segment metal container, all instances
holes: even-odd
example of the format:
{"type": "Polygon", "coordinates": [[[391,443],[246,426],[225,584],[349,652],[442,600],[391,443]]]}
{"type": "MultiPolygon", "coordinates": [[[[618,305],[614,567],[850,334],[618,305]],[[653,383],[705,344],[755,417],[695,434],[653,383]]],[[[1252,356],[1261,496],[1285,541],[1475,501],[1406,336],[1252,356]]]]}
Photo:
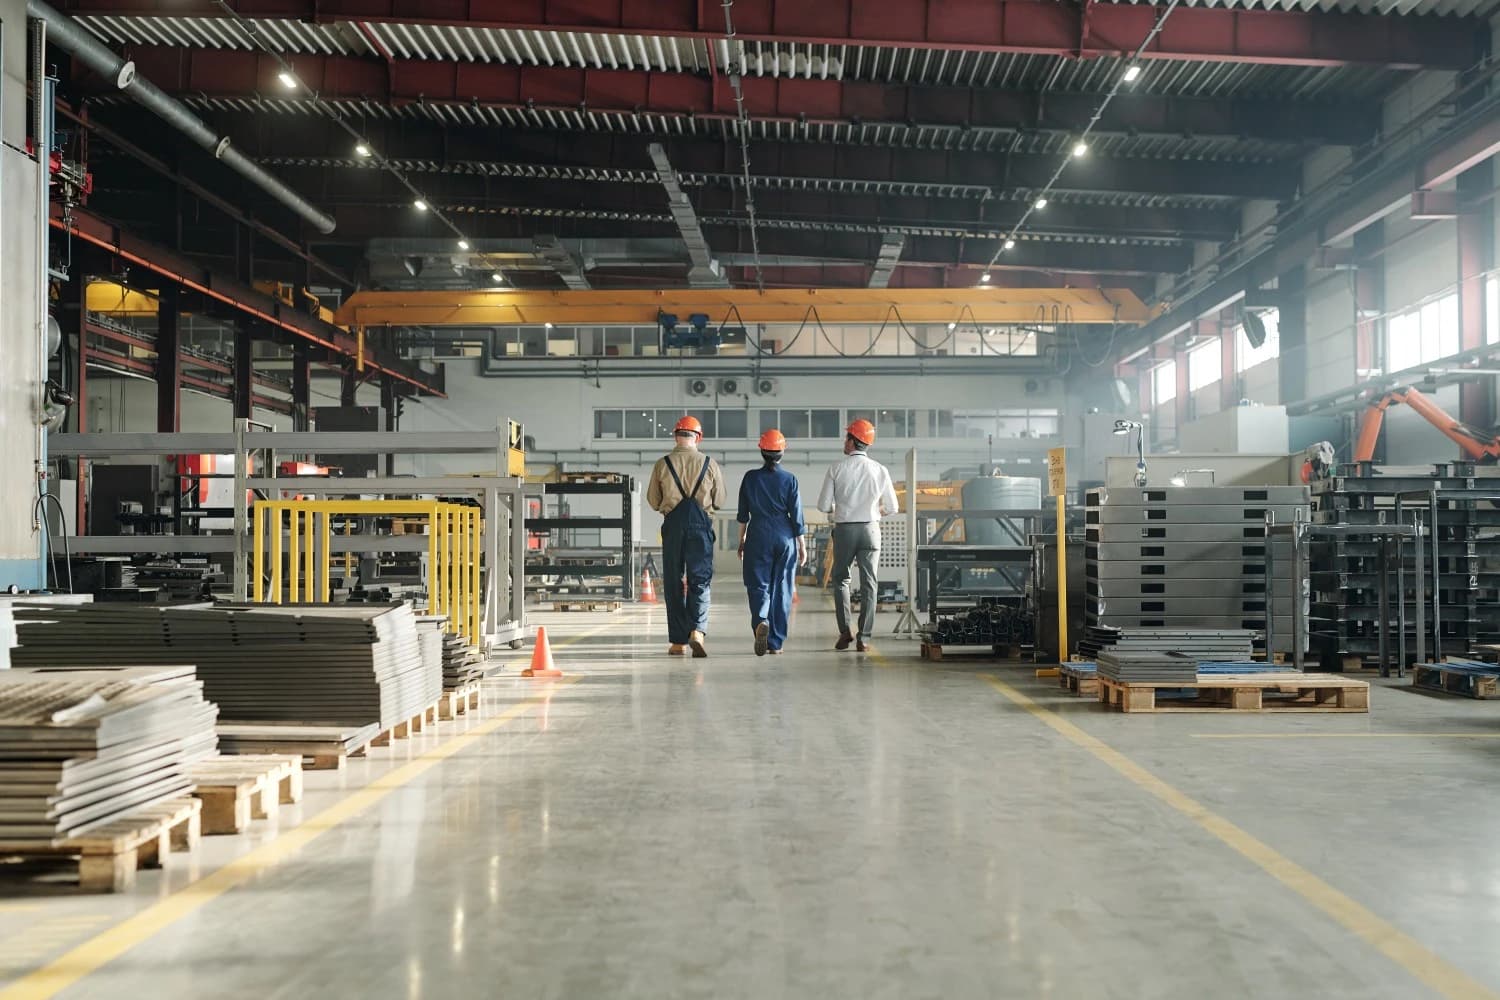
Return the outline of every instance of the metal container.
{"type": "MultiPolygon", "coordinates": [[[[1037,478],[1006,476],[993,476],[968,480],[960,491],[964,510],[1036,510],[1042,506],[1042,481],[1037,478]]],[[[1007,533],[1004,527],[993,518],[973,518],[965,520],[965,541],[970,544],[983,545],[1006,545],[1025,544],[1024,535],[1019,539],[1007,533]]]]}

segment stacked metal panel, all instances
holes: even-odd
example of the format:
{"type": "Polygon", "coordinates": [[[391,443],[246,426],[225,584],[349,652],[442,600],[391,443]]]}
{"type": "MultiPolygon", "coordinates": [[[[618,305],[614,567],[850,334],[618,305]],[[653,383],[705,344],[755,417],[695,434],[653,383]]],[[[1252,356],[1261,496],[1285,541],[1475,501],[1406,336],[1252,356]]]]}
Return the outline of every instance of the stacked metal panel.
{"type": "Polygon", "coordinates": [[[406,605],[313,606],[195,606],[175,608],[118,604],[70,606],[29,606],[15,608],[20,644],[12,653],[16,665],[194,663],[208,698],[220,705],[223,718],[239,721],[304,721],[344,726],[395,725],[434,704],[442,694],[441,663],[423,659],[415,616],[406,605]]]}
{"type": "Polygon", "coordinates": [[[1256,631],[1237,629],[1155,629],[1090,626],[1078,644],[1080,654],[1094,659],[1105,653],[1173,652],[1191,656],[1196,662],[1249,661],[1252,654],[1252,644],[1257,636],[1256,631]]]}
{"type": "MultiPolygon", "coordinates": [[[[1304,486],[1226,486],[1222,487],[1103,487],[1086,492],[1086,624],[1122,628],[1193,628],[1265,630],[1268,594],[1265,571],[1267,514],[1282,522],[1307,513],[1309,492],[1304,486]]],[[[1278,579],[1274,595],[1278,644],[1290,641],[1293,583],[1278,579]]],[[[1277,558],[1286,543],[1278,540],[1277,558]]]]}
{"type": "Polygon", "coordinates": [[[1197,657],[1181,653],[1152,651],[1104,651],[1097,659],[1097,676],[1124,683],[1178,683],[1191,686],[1197,679],[1197,657]]]}
{"type": "Polygon", "coordinates": [[[482,679],[484,672],[479,654],[463,637],[446,631],[447,616],[419,616],[417,620],[424,658],[429,659],[441,673],[443,691],[452,691],[482,679]]]}
{"type": "MultiPolygon", "coordinates": [[[[1500,509],[1494,501],[1473,498],[1500,495],[1500,469],[1459,462],[1417,467],[1377,466],[1366,462],[1335,467],[1331,475],[1312,484],[1314,524],[1365,526],[1396,523],[1396,494],[1440,490],[1437,521],[1439,612],[1443,652],[1461,654],[1500,636],[1500,509]]],[[[1376,538],[1312,538],[1309,555],[1309,585],[1312,596],[1309,627],[1315,649],[1325,656],[1373,656],[1379,652],[1380,541],[1376,538]]],[[[1400,564],[1404,578],[1408,653],[1415,652],[1417,578],[1414,545],[1406,541],[1400,564]]],[[[1423,537],[1424,615],[1429,636],[1432,625],[1432,538],[1423,537]]],[[[1390,634],[1395,638],[1397,611],[1397,561],[1392,553],[1384,566],[1390,593],[1390,634]]],[[[1406,524],[1416,510],[1427,532],[1432,519],[1429,498],[1407,496],[1403,502],[1406,524]]]]}
{"type": "Polygon", "coordinates": [[[91,830],[141,808],[190,791],[189,765],[215,752],[215,706],[206,700],[191,667],[142,667],[110,670],[13,670],[0,672],[0,840],[47,843],[91,830]]]}

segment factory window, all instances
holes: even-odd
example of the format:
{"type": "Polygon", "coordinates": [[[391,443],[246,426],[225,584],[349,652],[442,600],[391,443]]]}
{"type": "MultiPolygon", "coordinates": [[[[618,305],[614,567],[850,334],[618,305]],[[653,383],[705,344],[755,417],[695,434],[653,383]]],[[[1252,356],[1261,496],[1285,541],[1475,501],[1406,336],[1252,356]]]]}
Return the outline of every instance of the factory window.
{"type": "Polygon", "coordinates": [[[840,411],[836,409],[816,409],[811,411],[811,436],[817,438],[841,438],[844,430],[840,417],[840,411]]]}
{"type": "Polygon", "coordinates": [[[1387,326],[1387,372],[1399,372],[1458,353],[1460,340],[1458,298],[1456,292],[1391,317],[1387,326]]]}
{"type": "Polygon", "coordinates": [[[780,410],[780,429],[787,438],[806,438],[810,436],[810,422],[807,410],[780,410]]]}
{"type": "Polygon", "coordinates": [[[1158,407],[1173,401],[1176,395],[1177,378],[1175,361],[1166,361],[1152,371],[1153,404],[1158,407]]]}
{"type": "Polygon", "coordinates": [[[1220,381],[1222,377],[1222,350],[1219,338],[1213,338],[1187,351],[1189,390],[1194,392],[1220,381]]]}
{"type": "Polygon", "coordinates": [[[1266,310],[1256,312],[1265,328],[1266,338],[1260,347],[1252,347],[1242,325],[1235,329],[1235,364],[1236,372],[1241,373],[1279,356],[1279,312],[1275,310],[1266,310]]]}
{"type": "MultiPolygon", "coordinates": [[[[717,410],[692,409],[686,411],[686,415],[696,417],[702,425],[704,439],[718,438],[717,410]]],[[[671,411],[658,411],[658,423],[664,434],[670,434],[675,427],[676,422],[684,413],[672,409],[671,411]]]]}
{"type": "Polygon", "coordinates": [[[1485,339],[1487,344],[1492,344],[1500,342],[1500,278],[1492,275],[1485,280],[1485,339]]]}
{"type": "Polygon", "coordinates": [[[597,410],[595,414],[595,438],[602,439],[619,439],[623,437],[624,426],[622,410],[597,410]]]}
{"type": "Polygon", "coordinates": [[[656,437],[655,426],[655,412],[651,410],[624,410],[626,437],[634,439],[648,439],[656,437]]]}
{"type": "Polygon", "coordinates": [[[880,409],[878,413],[878,418],[876,422],[877,436],[882,437],[895,437],[904,438],[909,436],[908,411],[901,409],[880,409]]]}
{"type": "Polygon", "coordinates": [[[719,437],[726,439],[742,439],[748,436],[748,414],[746,410],[740,409],[736,410],[726,409],[718,411],[718,427],[719,437]]]}

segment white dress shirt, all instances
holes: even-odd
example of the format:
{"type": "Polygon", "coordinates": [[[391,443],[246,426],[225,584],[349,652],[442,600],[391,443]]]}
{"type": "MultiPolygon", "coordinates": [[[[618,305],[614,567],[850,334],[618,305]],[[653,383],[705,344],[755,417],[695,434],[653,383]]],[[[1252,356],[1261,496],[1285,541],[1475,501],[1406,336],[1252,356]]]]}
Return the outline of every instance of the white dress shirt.
{"type": "Polygon", "coordinates": [[[819,495],[818,508],[826,513],[832,513],[835,523],[878,522],[882,516],[900,512],[889,470],[862,452],[855,452],[829,468],[819,495]]]}

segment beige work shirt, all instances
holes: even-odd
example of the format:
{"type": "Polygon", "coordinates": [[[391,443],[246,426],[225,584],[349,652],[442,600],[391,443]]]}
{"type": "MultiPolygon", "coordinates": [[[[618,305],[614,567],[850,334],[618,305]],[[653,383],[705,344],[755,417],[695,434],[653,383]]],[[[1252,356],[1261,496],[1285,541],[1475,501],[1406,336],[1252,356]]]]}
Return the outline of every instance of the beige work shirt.
{"type": "MultiPolygon", "coordinates": [[[[685,489],[692,490],[702,469],[702,463],[711,459],[696,449],[678,446],[662,459],[658,460],[653,469],[647,491],[647,501],[652,509],[664,515],[672,511],[684,498],[668,470],[666,462],[668,457],[685,489]]],[[[697,496],[701,506],[710,514],[724,506],[727,498],[722,470],[718,463],[712,463],[697,496]]]]}

